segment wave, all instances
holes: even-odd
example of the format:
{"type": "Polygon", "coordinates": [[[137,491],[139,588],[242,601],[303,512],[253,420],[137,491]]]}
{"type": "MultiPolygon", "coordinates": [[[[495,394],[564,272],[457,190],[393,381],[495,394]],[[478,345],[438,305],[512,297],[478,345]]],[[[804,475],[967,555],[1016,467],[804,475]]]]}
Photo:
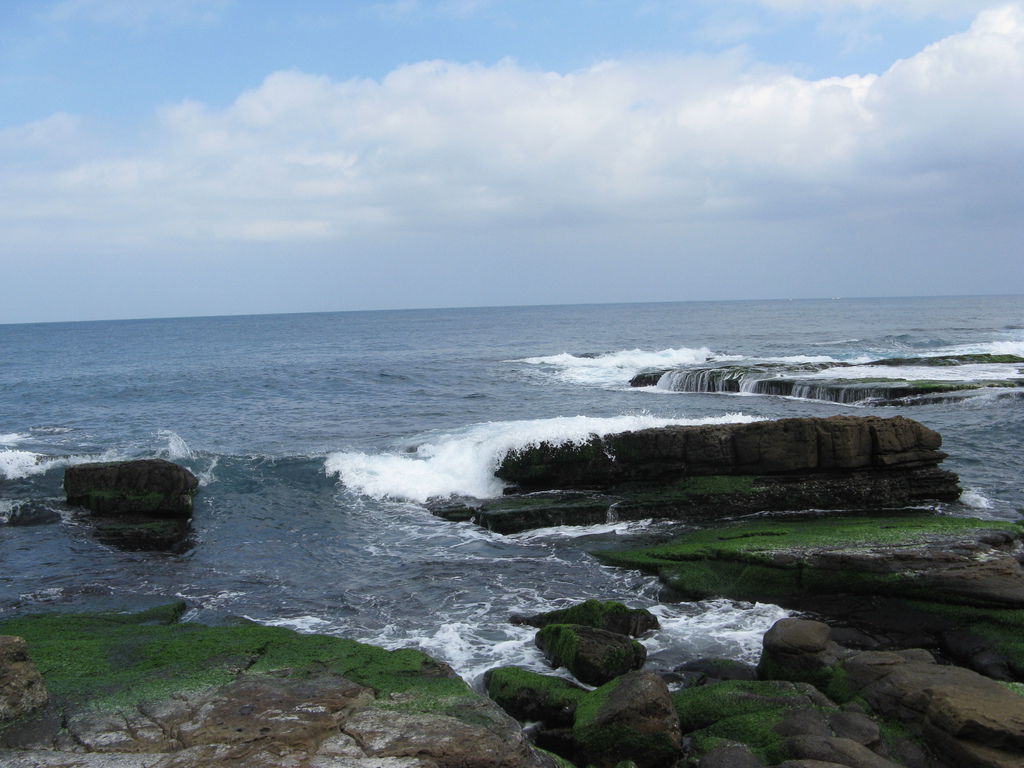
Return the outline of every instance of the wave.
{"type": "Polygon", "coordinates": [[[571,383],[601,386],[624,385],[633,374],[645,369],[678,367],[704,363],[711,359],[735,359],[730,357],[715,356],[708,347],[690,348],[682,347],[652,351],[636,349],[593,355],[575,355],[568,353],[506,361],[550,368],[557,378],[571,383]]]}
{"type": "Polygon", "coordinates": [[[18,433],[4,433],[0,435],[0,445],[14,445],[28,438],[28,436],[18,433]]]}
{"type": "Polygon", "coordinates": [[[330,453],[325,460],[325,471],[328,476],[336,476],[348,488],[364,495],[379,499],[389,498],[424,503],[430,499],[458,496],[489,498],[501,495],[504,483],[493,475],[503,457],[511,450],[541,443],[585,442],[594,436],[662,426],[733,423],[755,421],[754,417],[738,414],[691,419],[658,417],[646,414],[602,418],[579,416],[476,424],[459,431],[434,435],[422,440],[412,452],[376,454],[348,451],[330,453]]]}

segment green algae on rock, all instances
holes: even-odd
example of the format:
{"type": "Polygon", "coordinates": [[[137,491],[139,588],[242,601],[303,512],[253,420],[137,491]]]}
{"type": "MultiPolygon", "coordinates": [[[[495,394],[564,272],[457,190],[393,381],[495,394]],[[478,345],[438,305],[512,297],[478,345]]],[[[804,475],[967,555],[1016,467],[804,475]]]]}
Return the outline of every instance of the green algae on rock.
{"type": "Polygon", "coordinates": [[[241,765],[263,768],[341,755],[348,759],[404,757],[413,754],[448,768],[545,768],[555,762],[531,749],[518,725],[491,701],[473,692],[450,668],[413,649],[389,651],[341,638],[299,634],[292,630],[249,623],[216,627],[176,622],[184,606],[177,604],[137,614],[100,613],[35,615],[0,621],[0,632],[24,637],[52,696],[44,711],[0,726],[0,762],[37,749],[60,751],[68,747],[108,753],[147,753],[147,765],[171,768],[241,765]]]}
{"type": "Polygon", "coordinates": [[[646,659],[646,647],[625,635],[587,626],[566,624],[548,624],[536,634],[535,642],[553,667],[565,667],[579,680],[590,685],[601,685],[621,675],[641,667],[646,659]]]}
{"type": "Polygon", "coordinates": [[[521,721],[540,721],[549,726],[571,726],[576,708],[588,691],[564,678],[551,675],[544,675],[516,667],[501,667],[490,670],[485,674],[484,683],[488,695],[507,712],[521,721]]]}
{"type": "Polygon", "coordinates": [[[532,616],[511,616],[512,624],[524,624],[540,628],[552,624],[569,624],[582,625],[636,637],[660,627],[657,617],[648,610],[640,608],[630,608],[620,602],[589,599],[583,602],[569,607],[532,616]]]}

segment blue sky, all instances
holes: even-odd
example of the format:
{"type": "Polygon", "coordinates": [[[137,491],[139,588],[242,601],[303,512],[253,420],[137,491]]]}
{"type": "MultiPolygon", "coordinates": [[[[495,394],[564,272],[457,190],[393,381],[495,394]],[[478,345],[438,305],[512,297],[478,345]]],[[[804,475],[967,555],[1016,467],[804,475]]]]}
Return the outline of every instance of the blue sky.
{"type": "Polygon", "coordinates": [[[438,306],[1022,292],[1024,283],[1024,3],[942,0],[501,1],[271,2],[256,0],[5,0],[0,15],[0,322],[438,306]]]}

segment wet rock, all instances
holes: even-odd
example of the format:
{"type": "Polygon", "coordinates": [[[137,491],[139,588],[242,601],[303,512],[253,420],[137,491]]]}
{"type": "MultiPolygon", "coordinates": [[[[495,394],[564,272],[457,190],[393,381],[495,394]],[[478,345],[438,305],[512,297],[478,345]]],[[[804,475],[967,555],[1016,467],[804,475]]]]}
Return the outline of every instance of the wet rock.
{"type": "Polygon", "coordinates": [[[836,764],[850,768],[904,768],[898,764],[880,756],[869,749],[849,739],[834,737],[821,738],[810,736],[798,736],[787,740],[785,746],[786,751],[798,760],[805,760],[836,764]]]}
{"type": "Polygon", "coordinates": [[[591,599],[567,608],[529,616],[513,615],[510,619],[511,623],[542,628],[550,624],[572,624],[588,626],[616,633],[638,637],[661,627],[657,617],[648,610],[640,608],[629,608],[621,603],[613,601],[602,601],[591,599]]]}
{"type": "Polygon", "coordinates": [[[578,748],[579,763],[608,768],[628,759],[641,768],[673,764],[683,754],[679,721],[666,685],[657,675],[637,671],[622,676],[589,693],[577,709],[573,732],[578,748]]]}
{"type": "Polygon", "coordinates": [[[161,459],[148,459],[132,461],[93,463],[70,466],[65,471],[64,486],[68,504],[82,506],[102,515],[129,515],[144,514],[149,516],[187,518],[192,514],[192,499],[198,487],[198,481],[193,474],[183,467],[161,459]]]}
{"type": "Polygon", "coordinates": [[[15,636],[0,636],[0,722],[21,717],[45,705],[49,698],[41,675],[29,656],[25,639],[15,636]]]}
{"type": "Polygon", "coordinates": [[[646,659],[646,650],[643,645],[625,635],[580,625],[552,624],[540,629],[534,641],[552,667],[565,667],[582,682],[592,685],[601,685],[623,674],[640,668],[646,659]]]}
{"type": "Polygon", "coordinates": [[[763,651],[758,667],[759,676],[765,679],[777,679],[821,683],[831,678],[835,666],[844,655],[850,654],[831,640],[831,629],[827,624],[817,621],[793,618],[778,620],[763,637],[763,651]]]}
{"type": "Polygon", "coordinates": [[[586,690],[566,679],[550,675],[543,675],[516,667],[503,667],[490,670],[485,674],[484,683],[488,695],[506,712],[521,721],[539,721],[550,727],[571,726],[578,703],[586,695],[586,690]]]}
{"type": "Polygon", "coordinates": [[[90,519],[99,538],[108,544],[129,550],[162,550],[179,551],[185,547],[190,528],[193,498],[199,484],[193,474],[183,467],[161,459],[84,464],[68,467],[65,471],[64,486],[68,504],[87,508],[93,513],[90,519]]]}
{"type": "Polygon", "coordinates": [[[748,747],[741,745],[725,745],[711,750],[704,755],[698,764],[698,768],[763,768],[764,764],[748,747]]]}

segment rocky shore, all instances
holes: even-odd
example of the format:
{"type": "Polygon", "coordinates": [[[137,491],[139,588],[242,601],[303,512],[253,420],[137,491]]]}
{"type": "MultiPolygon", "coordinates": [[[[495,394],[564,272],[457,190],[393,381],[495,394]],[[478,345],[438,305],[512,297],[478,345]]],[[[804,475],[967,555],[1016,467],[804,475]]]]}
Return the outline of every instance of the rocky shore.
{"type": "MultiPolygon", "coordinates": [[[[801,612],[768,630],[756,668],[727,659],[692,659],[674,670],[651,671],[644,640],[659,627],[657,618],[643,609],[593,599],[563,610],[508,620],[536,628],[535,642],[552,673],[501,666],[486,673],[484,697],[443,664],[416,650],[387,651],[341,638],[309,635],[239,620],[216,627],[181,621],[188,606],[178,602],[143,612],[33,615],[0,620],[0,765],[12,768],[191,768],[201,766],[328,768],[549,768],[572,766],[659,768],[1021,768],[1024,754],[1024,525],[891,508],[958,497],[957,477],[937,467],[944,457],[938,434],[908,419],[834,417],[707,427],[682,427],[618,434],[578,444],[536,446],[508,454],[497,471],[513,491],[507,499],[436,511],[504,531],[619,515],[670,517],[700,524],[656,545],[594,552],[606,564],[653,573],[664,583],[663,601],[715,598],[770,602],[801,612]],[[723,520],[749,510],[777,514],[746,521],[723,520]]],[[[187,541],[196,478],[171,463],[145,461],[70,467],[64,483],[69,503],[86,507],[99,535],[127,548],[175,548],[187,541]]]]}

